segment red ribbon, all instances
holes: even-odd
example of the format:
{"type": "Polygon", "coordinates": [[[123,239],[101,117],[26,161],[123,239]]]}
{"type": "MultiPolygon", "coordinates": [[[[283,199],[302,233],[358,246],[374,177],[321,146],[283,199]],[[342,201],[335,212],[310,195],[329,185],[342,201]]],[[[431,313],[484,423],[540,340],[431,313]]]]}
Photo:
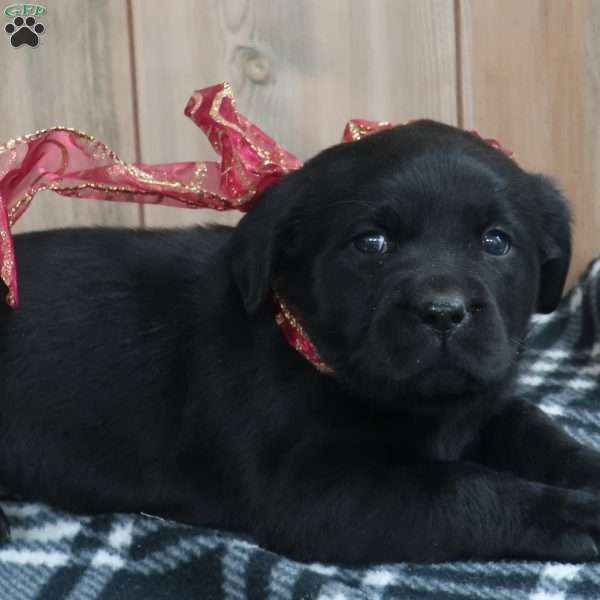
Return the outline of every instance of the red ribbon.
{"type": "MultiPolygon", "coordinates": [[[[42,190],[50,190],[65,196],[113,201],[163,204],[188,208],[211,208],[217,210],[248,210],[260,192],[303,164],[301,160],[284,149],[271,138],[237,111],[230,87],[226,82],[194,92],[185,109],[185,114],[201,128],[220,157],[220,161],[201,161],[153,165],[126,163],[103,143],[82,132],[62,127],[55,127],[11,140],[0,147],[0,277],[8,288],[7,303],[14,307],[18,305],[18,289],[11,227],[25,211],[36,193],[42,190]]],[[[357,120],[349,121],[344,131],[343,141],[354,141],[368,134],[392,126],[387,122],[357,120]]],[[[507,154],[513,155],[494,140],[488,142],[507,154]]]]}

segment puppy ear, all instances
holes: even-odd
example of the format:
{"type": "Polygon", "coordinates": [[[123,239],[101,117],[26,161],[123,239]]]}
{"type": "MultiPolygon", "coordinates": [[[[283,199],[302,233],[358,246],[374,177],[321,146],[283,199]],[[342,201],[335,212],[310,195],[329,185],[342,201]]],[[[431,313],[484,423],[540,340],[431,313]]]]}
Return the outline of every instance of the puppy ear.
{"type": "Polygon", "coordinates": [[[541,220],[540,267],[540,281],[538,294],[537,313],[549,313],[555,310],[560,302],[570,264],[571,254],[571,213],[567,202],[556,186],[548,177],[538,176],[541,220]]]}
{"type": "Polygon", "coordinates": [[[282,181],[268,188],[256,199],[256,203],[242,219],[233,234],[231,245],[231,266],[234,279],[240,291],[247,313],[255,313],[265,299],[271,288],[276,269],[285,244],[290,243],[290,218],[292,198],[292,186],[286,181],[293,176],[289,175],[282,181]]]}

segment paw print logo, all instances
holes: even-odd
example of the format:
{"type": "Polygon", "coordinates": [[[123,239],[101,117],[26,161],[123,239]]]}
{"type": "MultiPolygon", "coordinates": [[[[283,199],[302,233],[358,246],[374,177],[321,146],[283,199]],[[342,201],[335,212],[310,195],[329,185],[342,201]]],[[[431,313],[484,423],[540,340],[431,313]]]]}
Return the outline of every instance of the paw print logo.
{"type": "Polygon", "coordinates": [[[39,34],[43,33],[45,29],[44,25],[36,22],[35,18],[31,16],[27,17],[24,21],[23,17],[17,16],[12,23],[8,23],[5,27],[6,33],[10,35],[10,42],[13,47],[18,47],[25,44],[35,48],[39,42],[39,34]]]}

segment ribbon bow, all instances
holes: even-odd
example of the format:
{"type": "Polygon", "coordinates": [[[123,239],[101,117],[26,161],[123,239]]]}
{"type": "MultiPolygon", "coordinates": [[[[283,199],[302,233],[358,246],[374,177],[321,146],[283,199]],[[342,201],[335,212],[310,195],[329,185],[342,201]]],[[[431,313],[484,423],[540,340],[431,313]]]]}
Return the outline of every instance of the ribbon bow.
{"type": "MultiPolygon", "coordinates": [[[[114,201],[172,205],[187,208],[211,208],[217,210],[248,210],[260,192],[303,164],[301,160],[286,150],[237,111],[231,89],[227,82],[194,92],[187,104],[184,113],[202,129],[221,160],[150,165],[142,163],[126,163],[100,141],[80,131],[63,127],[53,127],[11,140],[0,147],[0,277],[8,289],[6,300],[12,308],[18,305],[17,276],[11,228],[29,206],[35,194],[43,190],[50,190],[64,196],[114,201]]],[[[348,122],[343,134],[343,142],[350,142],[381,129],[391,127],[390,123],[356,119],[348,122]]],[[[513,155],[494,140],[485,140],[508,155],[513,155]]]]}

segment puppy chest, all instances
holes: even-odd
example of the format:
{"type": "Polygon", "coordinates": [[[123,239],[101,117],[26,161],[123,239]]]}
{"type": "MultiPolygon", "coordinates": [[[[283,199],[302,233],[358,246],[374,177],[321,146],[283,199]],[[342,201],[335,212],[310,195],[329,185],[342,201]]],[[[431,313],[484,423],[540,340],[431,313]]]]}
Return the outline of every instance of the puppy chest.
{"type": "Polygon", "coordinates": [[[417,421],[411,419],[411,423],[396,423],[395,427],[391,426],[384,431],[380,429],[373,439],[384,443],[391,451],[396,460],[403,462],[424,461],[453,461],[463,459],[471,450],[478,440],[477,426],[454,423],[433,423],[429,420],[417,421]]]}
{"type": "Polygon", "coordinates": [[[387,423],[385,427],[381,426],[365,429],[360,432],[356,431],[356,437],[362,440],[363,447],[367,446],[374,451],[378,449],[393,462],[400,463],[412,463],[416,461],[452,461],[464,459],[466,455],[470,454],[478,439],[478,427],[471,425],[452,423],[433,423],[428,420],[419,421],[410,419],[410,423],[396,421],[387,423]]]}
{"type": "Polygon", "coordinates": [[[462,459],[469,451],[476,442],[477,438],[477,429],[472,426],[467,426],[464,424],[456,424],[445,424],[429,432],[425,439],[424,450],[428,459],[438,461],[453,461],[462,459]]]}

